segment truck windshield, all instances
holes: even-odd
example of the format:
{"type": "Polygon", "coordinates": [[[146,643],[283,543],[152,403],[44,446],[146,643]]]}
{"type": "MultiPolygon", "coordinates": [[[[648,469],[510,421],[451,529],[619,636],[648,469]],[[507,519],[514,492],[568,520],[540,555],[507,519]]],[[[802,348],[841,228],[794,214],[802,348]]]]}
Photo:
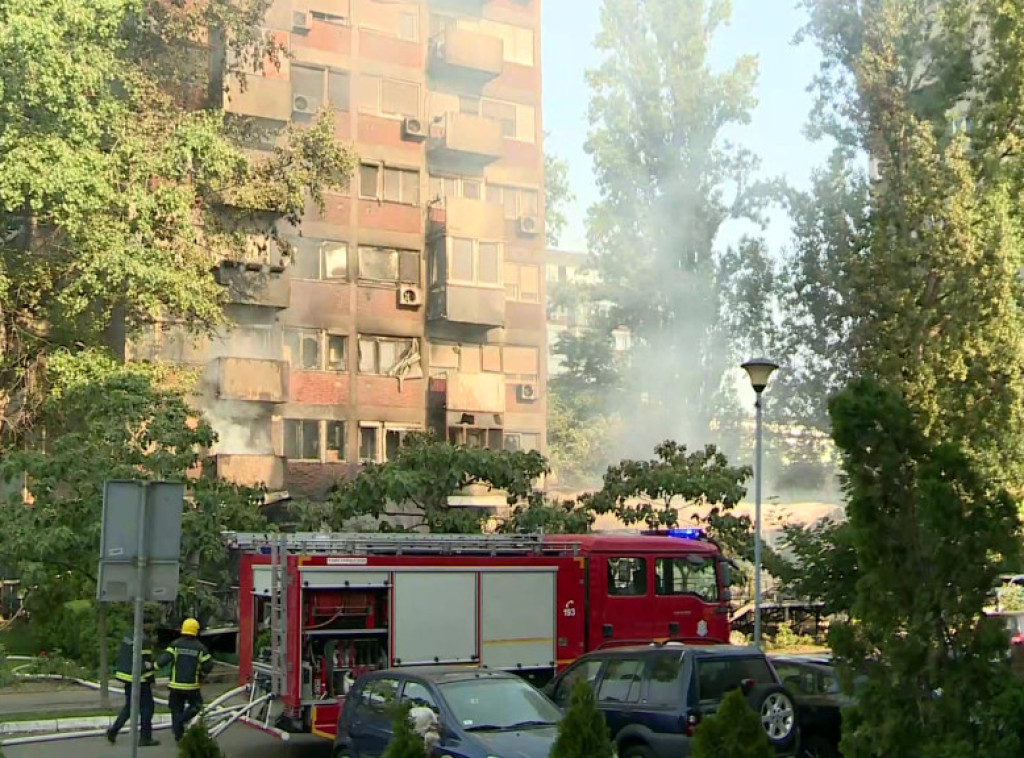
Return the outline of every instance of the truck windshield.
{"type": "Polygon", "coordinates": [[[538,691],[521,679],[476,679],[442,684],[439,688],[447,704],[460,725],[467,730],[494,731],[550,725],[557,723],[561,716],[560,711],[538,691]]]}
{"type": "Polygon", "coordinates": [[[657,595],[694,595],[707,602],[716,602],[720,599],[715,560],[709,559],[702,559],[696,556],[689,556],[680,558],[660,558],[656,560],[657,595]]]}

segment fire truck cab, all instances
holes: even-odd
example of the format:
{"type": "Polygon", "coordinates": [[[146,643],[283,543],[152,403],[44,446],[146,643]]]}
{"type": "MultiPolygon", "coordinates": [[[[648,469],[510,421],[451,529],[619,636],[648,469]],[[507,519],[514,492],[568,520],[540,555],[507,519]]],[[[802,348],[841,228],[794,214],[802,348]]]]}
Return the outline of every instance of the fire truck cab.
{"type": "Polygon", "coordinates": [[[395,666],[454,664],[512,670],[540,685],[585,652],[604,646],[673,639],[727,643],[729,636],[728,562],[713,543],[696,539],[632,534],[528,535],[308,534],[229,534],[227,543],[239,551],[240,622],[239,647],[240,683],[272,693],[277,703],[276,730],[310,732],[333,739],[339,708],[352,682],[366,670],[395,666]]]}

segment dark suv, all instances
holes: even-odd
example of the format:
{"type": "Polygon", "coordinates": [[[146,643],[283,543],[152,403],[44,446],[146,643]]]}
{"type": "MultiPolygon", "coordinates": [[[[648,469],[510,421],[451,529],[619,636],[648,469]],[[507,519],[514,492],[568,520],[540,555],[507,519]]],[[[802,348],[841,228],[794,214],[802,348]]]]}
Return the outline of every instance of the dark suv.
{"type": "Polygon", "coordinates": [[[544,689],[559,706],[566,707],[572,686],[581,677],[591,684],[616,744],[620,758],[677,758],[690,755],[691,735],[702,717],[716,711],[725,694],[738,688],[743,691],[754,710],[759,713],[766,733],[778,756],[795,756],[798,750],[799,732],[793,698],[782,686],[776,673],[763,653],[756,648],[721,645],[704,646],[667,643],[640,647],[619,647],[592,652],[579,659],[544,689]]]}

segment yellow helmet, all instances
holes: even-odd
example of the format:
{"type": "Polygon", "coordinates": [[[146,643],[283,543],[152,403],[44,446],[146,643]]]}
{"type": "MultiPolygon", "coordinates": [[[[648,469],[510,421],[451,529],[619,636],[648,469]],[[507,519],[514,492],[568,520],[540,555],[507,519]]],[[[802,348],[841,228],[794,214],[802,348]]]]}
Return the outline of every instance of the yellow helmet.
{"type": "Polygon", "coordinates": [[[181,632],[184,635],[193,636],[197,636],[199,632],[200,626],[199,622],[193,618],[188,618],[182,623],[181,632]]]}

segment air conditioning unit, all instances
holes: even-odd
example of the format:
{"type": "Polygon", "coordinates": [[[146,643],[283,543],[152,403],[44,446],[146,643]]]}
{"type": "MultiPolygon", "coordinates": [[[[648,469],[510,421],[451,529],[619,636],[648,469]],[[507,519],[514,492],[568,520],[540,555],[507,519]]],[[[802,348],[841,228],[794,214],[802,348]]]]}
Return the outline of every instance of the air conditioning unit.
{"type": "Polygon", "coordinates": [[[293,30],[309,31],[311,28],[311,24],[312,16],[310,11],[293,11],[293,30]]]}
{"type": "Polygon", "coordinates": [[[534,402],[537,398],[537,385],[533,384],[522,384],[518,386],[517,397],[520,402],[534,402]]]}
{"type": "Polygon", "coordinates": [[[422,306],[423,302],[423,292],[421,287],[410,285],[402,285],[398,291],[398,303],[399,307],[408,307],[412,308],[422,306]]]}
{"type": "Polygon", "coordinates": [[[402,130],[403,134],[403,138],[414,140],[424,140],[427,136],[427,125],[419,118],[408,117],[403,120],[402,130]]]}
{"type": "Polygon", "coordinates": [[[300,95],[295,95],[293,98],[293,113],[316,115],[317,110],[317,103],[306,96],[300,95]]]}
{"type": "Polygon", "coordinates": [[[523,216],[519,218],[519,232],[525,235],[535,235],[539,233],[540,224],[539,219],[535,216],[523,216]]]}

